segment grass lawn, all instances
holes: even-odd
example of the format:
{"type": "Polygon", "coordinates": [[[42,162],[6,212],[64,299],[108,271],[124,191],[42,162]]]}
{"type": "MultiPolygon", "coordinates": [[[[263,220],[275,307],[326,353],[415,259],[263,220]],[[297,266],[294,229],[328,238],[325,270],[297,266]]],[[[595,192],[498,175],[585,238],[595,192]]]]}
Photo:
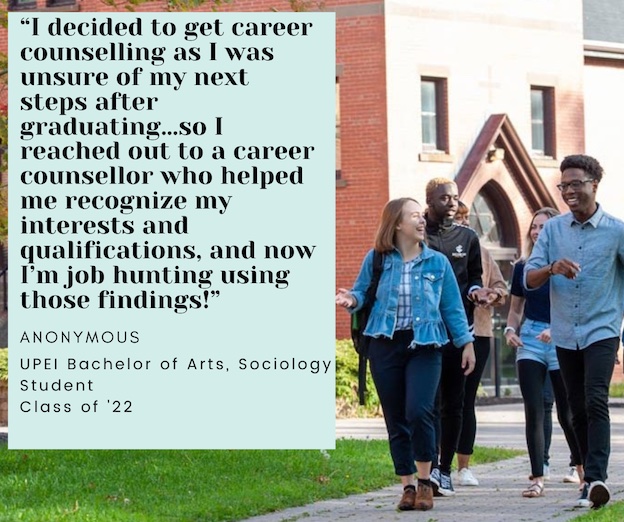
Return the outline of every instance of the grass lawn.
{"type": "Polygon", "coordinates": [[[621,383],[611,383],[610,387],[609,396],[611,397],[620,398],[624,397],[624,382],[619,382],[621,383]]]}
{"type": "MultiPolygon", "coordinates": [[[[328,498],[336,498],[381,488],[396,483],[386,441],[338,440],[336,449],[325,452],[316,450],[294,451],[153,451],[91,450],[81,451],[39,450],[35,451],[7,450],[5,443],[0,448],[0,521],[52,522],[56,521],[123,522],[154,521],[185,522],[231,521],[328,498]]],[[[523,452],[509,450],[477,448],[472,460],[475,464],[509,458],[523,452]]]]}
{"type": "Polygon", "coordinates": [[[574,522],[622,522],[624,519],[624,502],[614,502],[616,503],[611,503],[604,507],[598,510],[588,512],[581,516],[574,518],[574,522]]]}

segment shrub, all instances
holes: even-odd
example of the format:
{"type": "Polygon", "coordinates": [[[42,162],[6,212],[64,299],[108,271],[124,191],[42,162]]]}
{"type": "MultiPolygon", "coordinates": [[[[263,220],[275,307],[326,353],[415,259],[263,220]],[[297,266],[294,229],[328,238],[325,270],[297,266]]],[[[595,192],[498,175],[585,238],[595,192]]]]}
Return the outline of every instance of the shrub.
{"type": "Polygon", "coordinates": [[[336,415],[340,417],[361,416],[377,416],[381,415],[381,410],[378,396],[371,377],[369,368],[367,374],[367,384],[366,405],[360,407],[358,397],[358,371],[359,357],[354,348],[351,339],[336,340],[336,415]]]}
{"type": "Polygon", "coordinates": [[[8,380],[8,348],[0,348],[0,380],[8,380]]]}

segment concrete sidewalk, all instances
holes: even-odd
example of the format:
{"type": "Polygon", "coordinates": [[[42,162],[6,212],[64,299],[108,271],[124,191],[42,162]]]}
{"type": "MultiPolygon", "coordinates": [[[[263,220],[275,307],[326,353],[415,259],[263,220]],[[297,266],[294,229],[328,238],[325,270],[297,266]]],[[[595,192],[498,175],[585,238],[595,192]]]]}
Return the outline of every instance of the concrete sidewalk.
{"type": "MultiPolygon", "coordinates": [[[[553,441],[551,448],[551,480],[546,482],[544,497],[532,499],[522,498],[521,493],[529,483],[528,478],[530,470],[528,455],[509,460],[474,467],[473,471],[480,481],[480,487],[455,487],[457,494],[451,498],[435,498],[433,511],[397,512],[396,507],[402,493],[399,484],[381,490],[334,500],[330,500],[247,519],[251,522],[274,522],[356,520],[360,522],[387,521],[457,522],[544,521],[568,521],[589,510],[574,507],[578,493],[576,484],[563,484],[562,479],[568,468],[568,451],[562,431],[554,417],[553,441]]],[[[478,425],[477,444],[482,446],[515,448],[526,451],[523,404],[483,406],[477,407],[478,425]]],[[[611,475],[608,481],[613,500],[624,500],[624,409],[618,404],[611,408],[612,442],[610,465],[611,475]]],[[[387,438],[382,419],[339,419],[337,423],[337,438],[387,438]]]]}

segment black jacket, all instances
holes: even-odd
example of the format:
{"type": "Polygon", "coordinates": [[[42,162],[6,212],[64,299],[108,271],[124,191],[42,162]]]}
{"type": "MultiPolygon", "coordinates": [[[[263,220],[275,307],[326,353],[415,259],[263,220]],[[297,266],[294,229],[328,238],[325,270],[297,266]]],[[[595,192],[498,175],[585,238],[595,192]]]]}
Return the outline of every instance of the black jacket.
{"type": "Polygon", "coordinates": [[[482,287],[482,265],[479,238],[473,229],[459,224],[451,220],[441,224],[434,223],[426,215],[427,223],[426,228],[427,244],[433,249],[444,254],[449,259],[458,283],[469,324],[473,325],[474,305],[468,298],[468,292],[473,286],[482,287]]]}

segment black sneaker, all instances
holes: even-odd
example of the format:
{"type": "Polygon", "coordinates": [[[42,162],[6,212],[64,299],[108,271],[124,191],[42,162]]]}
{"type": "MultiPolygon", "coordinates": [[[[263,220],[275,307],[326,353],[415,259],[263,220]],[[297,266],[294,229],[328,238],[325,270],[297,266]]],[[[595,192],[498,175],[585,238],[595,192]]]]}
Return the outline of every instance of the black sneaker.
{"type": "Polygon", "coordinates": [[[593,509],[597,509],[603,506],[609,502],[610,498],[610,492],[607,486],[601,481],[593,481],[589,487],[588,495],[591,506],[593,509]]]}
{"type": "Polygon", "coordinates": [[[450,474],[444,472],[440,472],[440,485],[438,489],[441,494],[446,497],[454,496],[455,494],[450,474]]]}
{"type": "Polygon", "coordinates": [[[442,496],[447,497],[454,496],[455,494],[450,474],[445,473],[440,471],[439,468],[433,468],[430,475],[430,481],[431,481],[435,497],[439,497],[442,496]]]}
{"type": "Polygon", "coordinates": [[[444,495],[439,491],[441,483],[441,476],[439,468],[432,468],[430,475],[430,481],[432,486],[433,492],[433,497],[440,497],[444,495]]]}
{"type": "Polygon", "coordinates": [[[585,483],[584,483],[581,489],[581,493],[579,497],[576,502],[575,507],[581,507],[585,508],[590,507],[589,494],[589,484],[585,483]]]}

